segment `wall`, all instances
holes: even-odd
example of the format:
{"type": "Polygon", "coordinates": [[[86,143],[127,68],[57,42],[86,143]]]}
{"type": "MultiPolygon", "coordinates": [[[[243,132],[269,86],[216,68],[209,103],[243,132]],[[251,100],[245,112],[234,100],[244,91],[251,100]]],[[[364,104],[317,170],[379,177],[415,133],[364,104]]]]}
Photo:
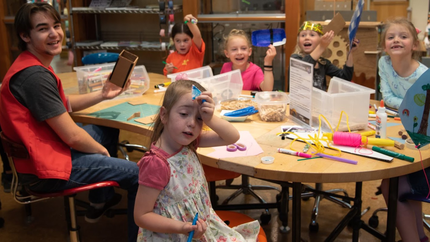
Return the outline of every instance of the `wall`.
{"type": "Polygon", "coordinates": [[[411,16],[411,20],[415,26],[415,27],[420,29],[422,31],[420,35],[419,34],[420,39],[424,39],[424,35],[427,24],[428,13],[429,7],[429,3],[430,1],[416,0],[410,0],[411,16]]]}

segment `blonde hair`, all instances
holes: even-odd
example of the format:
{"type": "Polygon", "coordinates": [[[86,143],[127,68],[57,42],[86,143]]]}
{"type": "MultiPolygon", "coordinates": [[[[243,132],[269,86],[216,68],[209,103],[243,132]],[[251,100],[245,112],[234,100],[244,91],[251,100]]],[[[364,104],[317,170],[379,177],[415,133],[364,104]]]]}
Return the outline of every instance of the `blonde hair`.
{"type": "MultiPolygon", "coordinates": [[[[387,32],[387,31],[391,26],[395,25],[399,25],[403,26],[409,31],[412,36],[413,40],[413,43],[417,46],[419,46],[419,42],[417,30],[416,29],[412,22],[403,17],[400,17],[396,18],[387,20],[384,26],[384,28],[381,35],[381,45],[384,50],[386,48],[385,44],[385,40],[387,32]]],[[[418,51],[412,51],[412,58],[416,60],[420,60],[420,52],[418,51]]]]}
{"type": "Polygon", "coordinates": [[[226,37],[224,37],[224,42],[223,49],[226,50],[227,50],[228,42],[231,38],[236,37],[241,37],[245,39],[247,41],[248,47],[251,47],[252,45],[248,35],[244,30],[238,29],[232,29],[226,37]]]}
{"type": "MultiPolygon", "coordinates": [[[[177,103],[180,98],[187,93],[191,93],[192,85],[195,85],[198,89],[202,91],[206,91],[206,89],[197,82],[190,80],[178,80],[169,85],[165,93],[163,100],[162,107],[164,107],[166,111],[166,118],[169,119],[169,114],[175,103],[177,103]]],[[[161,120],[160,113],[158,113],[155,119],[152,136],[151,137],[151,144],[159,139],[164,129],[164,125],[161,120]]],[[[194,149],[194,142],[189,146],[194,149]]]]}
{"type": "MultiPolygon", "coordinates": [[[[315,32],[321,37],[322,30],[322,26],[319,24],[313,24],[313,23],[309,21],[305,21],[299,29],[297,36],[296,45],[293,54],[296,54],[302,57],[303,57],[307,54],[300,48],[299,42],[300,34],[301,31],[306,30],[310,30],[315,32]]],[[[321,64],[326,66],[326,62],[323,56],[324,56],[325,51],[317,61],[321,64]]]]}

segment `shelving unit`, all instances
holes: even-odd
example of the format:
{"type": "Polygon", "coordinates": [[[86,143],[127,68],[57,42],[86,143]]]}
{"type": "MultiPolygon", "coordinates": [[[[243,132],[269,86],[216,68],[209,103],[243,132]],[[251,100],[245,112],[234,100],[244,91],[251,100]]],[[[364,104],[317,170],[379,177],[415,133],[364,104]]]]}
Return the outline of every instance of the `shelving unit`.
{"type": "MultiPolygon", "coordinates": [[[[85,0],[71,0],[70,4],[72,24],[71,26],[73,39],[72,38],[73,49],[75,53],[75,66],[82,66],[81,60],[86,52],[104,50],[111,52],[119,52],[124,49],[134,52],[139,58],[138,65],[144,65],[149,72],[154,72],[161,73],[164,66],[161,62],[168,56],[168,49],[169,39],[167,31],[168,27],[168,23],[161,25],[159,19],[160,12],[158,8],[148,7],[144,7],[145,1],[132,2],[132,5],[140,4],[136,7],[110,8],[100,9],[88,7],[91,1],[85,0]],[[108,46],[88,44],[82,43],[89,40],[108,42],[123,42],[130,41],[142,43],[137,46],[129,46],[125,45],[121,46],[108,46]],[[165,29],[166,37],[160,37],[160,27],[165,29]],[[75,45],[79,42],[79,46],[75,45]]],[[[173,10],[175,22],[182,21],[182,4],[175,4],[173,10]]],[[[166,7],[162,15],[170,14],[171,10],[166,7]]],[[[146,4],[155,3],[152,1],[146,1],[146,4]]]]}

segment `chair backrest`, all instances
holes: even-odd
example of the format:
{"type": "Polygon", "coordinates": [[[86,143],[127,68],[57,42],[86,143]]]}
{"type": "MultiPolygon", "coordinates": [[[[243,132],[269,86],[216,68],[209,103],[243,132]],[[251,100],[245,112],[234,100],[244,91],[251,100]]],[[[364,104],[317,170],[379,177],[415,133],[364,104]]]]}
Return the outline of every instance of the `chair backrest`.
{"type": "Polygon", "coordinates": [[[22,159],[26,159],[30,157],[28,151],[24,145],[16,142],[7,137],[4,132],[0,132],[1,141],[5,152],[7,154],[10,166],[12,170],[13,176],[11,187],[11,191],[14,198],[17,202],[22,204],[26,204],[47,199],[47,197],[38,197],[25,193],[22,187],[20,189],[20,186],[18,178],[18,174],[15,167],[14,162],[14,158],[22,159]]]}
{"type": "Polygon", "coordinates": [[[119,54],[117,53],[113,53],[108,52],[104,53],[95,53],[84,56],[81,60],[84,65],[95,64],[99,64],[111,62],[115,62],[118,60],[119,56],[119,54]]]}

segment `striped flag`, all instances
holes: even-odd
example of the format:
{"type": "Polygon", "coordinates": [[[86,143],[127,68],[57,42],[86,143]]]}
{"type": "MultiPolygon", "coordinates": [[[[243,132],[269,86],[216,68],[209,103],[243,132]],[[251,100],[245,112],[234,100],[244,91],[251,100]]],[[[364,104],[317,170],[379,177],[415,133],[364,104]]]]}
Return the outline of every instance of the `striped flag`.
{"type": "Polygon", "coordinates": [[[361,16],[364,5],[364,0],[359,0],[357,4],[348,29],[348,33],[350,44],[350,49],[351,51],[353,41],[355,37],[360,21],[361,16]]]}

